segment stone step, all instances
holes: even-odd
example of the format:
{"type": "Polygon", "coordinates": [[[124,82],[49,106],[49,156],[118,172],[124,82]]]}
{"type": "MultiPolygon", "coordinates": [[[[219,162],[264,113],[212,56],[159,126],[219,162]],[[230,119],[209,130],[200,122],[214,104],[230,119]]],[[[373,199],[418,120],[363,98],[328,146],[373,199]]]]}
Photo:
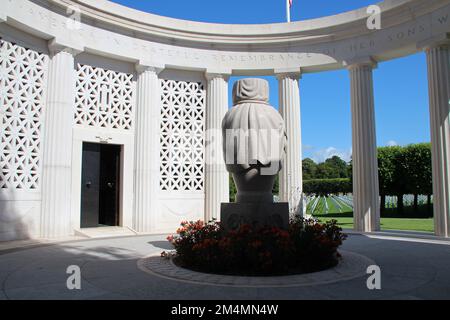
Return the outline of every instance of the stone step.
{"type": "Polygon", "coordinates": [[[110,227],[109,226],[105,227],[89,228],[78,229],[75,231],[77,235],[83,236],[89,238],[105,238],[114,237],[129,236],[133,236],[137,235],[137,233],[129,228],[125,227],[110,227]]]}

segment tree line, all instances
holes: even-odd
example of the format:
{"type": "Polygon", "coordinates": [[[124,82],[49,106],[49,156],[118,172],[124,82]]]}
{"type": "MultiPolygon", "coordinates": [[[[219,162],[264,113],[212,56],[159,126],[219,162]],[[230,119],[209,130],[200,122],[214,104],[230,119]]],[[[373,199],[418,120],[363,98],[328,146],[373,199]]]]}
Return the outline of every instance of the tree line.
{"type": "Polygon", "coordinates": [[[403,212],[403,195],[408,194],[414,195],[414,208],[417,209],[418,205],[418,195],[428,195],[428,205],[431,205],[432,185],[432,174],[431,143],[423,143],[421,144],[415,144],[404,147],[394,146],[396,147],[384,147],[378,148],[378,158],[379,174],[380,194],[382,198],[381,208],[384,209],[386,196],[397,196],[399,200],[398,203],[398,211],[403,212]]]}
{"type": "Polygon", "coordinates": [[[351,180],[352,170],[351,165],[338,156],[334,156],[321,163],[317,163],[313,160],[309,158],[304,159],[302,163],[303,179],[303,192],[306,194],[314,194],[322,196],[326,196],[330,194],[348,193],[352,193],[352,185],[351,180]]]}

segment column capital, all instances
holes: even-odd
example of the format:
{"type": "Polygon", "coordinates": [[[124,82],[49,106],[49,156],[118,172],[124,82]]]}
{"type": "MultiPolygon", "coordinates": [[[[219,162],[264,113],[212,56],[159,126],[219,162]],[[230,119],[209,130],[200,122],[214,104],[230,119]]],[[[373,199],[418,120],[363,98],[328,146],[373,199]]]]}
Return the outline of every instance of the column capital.
{"type": "Polygon", "coordinates": [[[153,62],[141,60],[140,60],[135,64],[135,68],[138,73],[151,72],[158,74],[164,70],[165,68],[164,64],[153,62]]]}
{"type": "Polygon", "coordinates": [[[205,78],[209,81],[218,78],[225,79],[223,80],[228,81],[229,77],[231,76],[232,72],[230,69],[207,69],[205,72],[205,78]]]}
{"type": "Polygon", "coordinates": [[[285,78],[289,78],[297,80],[301,78],[302,74],[301,69],[300,67],[296,68],[288,68],[274,69],[274,73],[278,80],[284,79],[285,78]]]}
{"type": "Polygon", "coordinates": [[[48,43],[48,47],[51,54],[54,55],[58,53],[63,52],[69,53],[75,57],[77,55],[83,52],[85,48],[81,45],[77,44],[69,44],[65,41],[60,39],[61,38],[52,38],[48,43]]]}
{"type": "Polygon", "coordinates": [[[371,57],[357,57],[359,58],[354,58],[348,59],[343,61],[343,65],[348,69],[350,70],[355,68],[367,66],[371,67],[373,69],[377,68],[377,61],[371,57]]]}
{"type": "Polygon", "coordinates": [[[450,34],[448,33],[443,33],[429,38],[423,41],[418,42],[416,46],[419,50],[423,50],[426,51],[434,48],[441,47],[448,47],[450,44],[450,34]]]}

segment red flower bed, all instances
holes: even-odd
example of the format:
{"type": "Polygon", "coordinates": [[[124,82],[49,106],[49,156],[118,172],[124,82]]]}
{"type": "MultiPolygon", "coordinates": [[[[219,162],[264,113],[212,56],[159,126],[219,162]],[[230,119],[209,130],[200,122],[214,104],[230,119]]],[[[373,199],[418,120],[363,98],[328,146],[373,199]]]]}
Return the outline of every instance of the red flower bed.
{"type": "Polygon", "coordinates": [[[262,276],[306,273],[318,271],[333,267],[337,264],[339,259],[338,248],[346,238],[336,221],[321,224],[314,220],[306,220],[302,218],[296,218],[291,221],[288,231],[272,227],[254,228],[246,224],[234,231],[225,231],[218,222],[205,223],[201,221],[193,222],[183,222],[178,230],[176,236],[169,236],[168,240],[172,243],[176,251],[176,263],[186,268],[209,273],[256,276],[262,276]]]}

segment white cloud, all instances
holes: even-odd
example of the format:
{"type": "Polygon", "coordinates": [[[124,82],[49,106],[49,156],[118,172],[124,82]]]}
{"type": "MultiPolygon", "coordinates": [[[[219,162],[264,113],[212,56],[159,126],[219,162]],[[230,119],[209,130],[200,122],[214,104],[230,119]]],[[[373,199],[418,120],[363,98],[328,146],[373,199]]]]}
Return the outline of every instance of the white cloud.
{"type": "Polygon", "coordinates": [[[396,141],[392,140],[391,140],[387,142],[387,146],[391,146],[390,147],[394,146],[398,146],[399,145],[396,141]]]}
{"type": "Polygon", "coordinates": [[[338,149],[334,147],[328,147],[330,148],[321,149],[317,149],[317,150],[313,152],[312,159],[317,163],[321,163],[330,158],[334,156],[338,156],[345,161],[349,162],[351,159],[352,153],[352,149],[346,150],[338,149]]]}

